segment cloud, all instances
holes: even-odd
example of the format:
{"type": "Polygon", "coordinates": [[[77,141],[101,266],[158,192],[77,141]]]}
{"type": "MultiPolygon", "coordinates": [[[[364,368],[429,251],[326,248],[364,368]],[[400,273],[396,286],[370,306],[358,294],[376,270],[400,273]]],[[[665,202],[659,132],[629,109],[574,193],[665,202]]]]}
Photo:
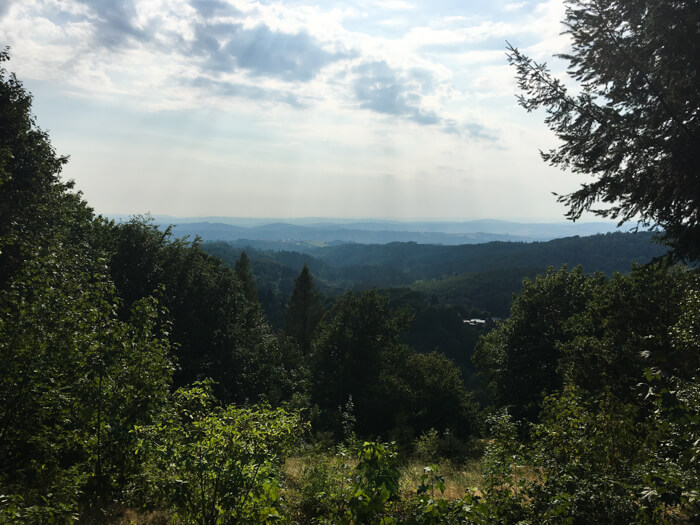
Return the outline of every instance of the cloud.
{"type": "Polygon", "coordinates": [[[520,9],[527,5],[529,3],[524,1],[522,2],[517,2],[506,4],[503,9],[506,11],[515,11],[520,9]]]}
{"type": "Polygon", "coordinates": [[[110,48],[116,47],[121,45],[131,38],[141,41],[148,38],[147,32],[142,28],[137,27],[135,23],[137,16],[136,8],[133,0],[77,0],[89,8],[93,16],[95,29],[94,36],[101,45],[110,48]]]}
{"type": "Polygon", "coordinates": [[[207,93],[227,97],[239,97],[256,100],[262,102],[270,102],[283,103],[296,108],[306,107],[293,92],[281,90],[268,89],[253,85],[248,84],[215,80],[204,77],[198,77],[183,83],[195,88],[200,89],[207,93]]]}
{"type": "Polygon", "coordinates": [[[494,133],[481,124],[460,122],[456,119],[443,117],[434,109],[427,107],[426,99],[435,95],[441,86],[438,80],[432,72],[424,69],[414,68],[404,70],[392,67],[385,61],[370,61],[353,67],[354,78],[352,82],[355,97],[360,107],[379,113],[407,119],[421,125],[437,126],[444,132],[474,139],[491,141],[496,139],[494,133]]]}
{"type": "Polygon", "coordinates": [[[298,81],[307,82],[316,76],[322,68],[332,62],[348,58],[349,54],[328,52],[311,36],[307,32],[289,33],[274,31],[261,23],[249,29],[238,23],[203,25],[197,28],[195,41],[192,45],[192,51],[206,56],[208,66],[214,70],[222,72],[229,72],[239,68],[246,70],[252,74],[280,78],[287,81],[298,81]]]}
{"type": "Polygon", "coordinates": [[[411,10],[416,9],[416,5],[400,0],[386,0],[376,3],[377,7],[388,10],[411,10]]]}
{"type": "Polygon", "coordinates": [[[380,113],[404,117],[421,124],[437,124],[440,120],[435,112],[421,108],[422,96],[422,90],[424,86],[430,89],[430,79],[422,71],[404,73],[392,68],[384,61],[365,62],[355,67],[353,72],[357,75],[353,82],[354,93],[361,107],[380,113]]]}
{"type": "Polygon", "coordinates": [[[367,25],[342,3],[330,9],[314,4],[257,0],[32,0],[14,2],[0,31],[28,48],[35,50],[31,67],[37,77],[62,82],[74,95],[114,97],[127,96],[149,108],[163,108],[196,103],[198,98],[231,98],[283,104],[294,108],[311,107],[341,114],[350,108],[403,119],[441,131],[474,139],[489,140],[493,136],[458,106],[476,99],[464,90],[480,78],[486,59],[472,63],[469,72],[456,73],[456,66],[466,50],[490,45],[489,40],[510,30],[511,25],[489,21],[481,16],[457,17],[426,11],[420,6],[401,1],[370,3],[373,9],[398,12],[423,24],[400,36],[385,37],[369,19],[367,25]],[[448,56],[428,52],[430,44],[459,52],[448,56]]]}
{"type": "Polygon", "coordinates": [[[302,27],[293,32],[273,30],[260,19],[251,28],[251,17],[256,13],[244,13],[234,6],[220,0],[189,0],[190,16],[186,15],[182,5],[160,13],[152,6],[140,3],[135,0],[76,0],[90,9],[86,18],[93,26],[93,38],[98,45],[109,49],[132,48],[137,43],[151,49],[163,48],[172,53],[174,45],[184,56],[192,52],[207,59],[203,65],[213,71],[230,72],[241,69],[253,75],[261,75],[279,78],[283,80],[307,82],[316,76],[322,68],[330,63],[349,57],[349,53],[326,51],[321,44],[302,27]],[[194,34],[194,41],[187,37],[194,34]],[[167,27],[172,20],[173,26],[167,27]],[[192,16],[192,9],[197,16],[192,16]]]}
{"type": "Polygon", "coordinates": [[[218,0],[191,0],[189,5],[193,8],[201,15],[208,18],[217,15],[235,16],[241,14],[241,12],[231,4],[218,0]]]}
{"type": "Polygon", "coordinates": [[[465,123],[461,124],[454,120],[446,120],[443,124],[443,131],[460,136],[467,136],[474,139],[478,139],[488,141],[497,141],[497,136],[493,131],[482,125],[477,123],[465,123]]]}
{"type": "Polygon", "coordinates": [[[5,0],[4,2],[0,3],[0,18],[2,18],[7,13],[14,2],[16,0],[5,0]]]}

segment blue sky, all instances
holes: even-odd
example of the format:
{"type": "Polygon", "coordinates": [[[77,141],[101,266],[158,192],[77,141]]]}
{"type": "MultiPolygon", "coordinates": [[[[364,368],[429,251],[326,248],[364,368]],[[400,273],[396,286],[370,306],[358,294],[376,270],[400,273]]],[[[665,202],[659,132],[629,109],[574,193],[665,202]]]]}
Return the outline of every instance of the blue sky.
{"type": "Polygon", "coordinates": [[[526,114],[515,102],[516,85],[505,55],[506,39],[535,58],[560,66],[551,55],[568,49],[560,22],[564,15],[563,1],[370,1],[124,0],[5,0],[0,8],[0,45],[11,45],[11,68],[35,96],[34,109],[39,125],[48,131],[58,152],[72,157],[63,174],[75,181],[97,213],[150,213],[183,216],[455,218],[559,218],[564,210],[551,194],[573,191],[583,179],[543,164],[537,151],[557,144],[538,114],[526,114]]]}

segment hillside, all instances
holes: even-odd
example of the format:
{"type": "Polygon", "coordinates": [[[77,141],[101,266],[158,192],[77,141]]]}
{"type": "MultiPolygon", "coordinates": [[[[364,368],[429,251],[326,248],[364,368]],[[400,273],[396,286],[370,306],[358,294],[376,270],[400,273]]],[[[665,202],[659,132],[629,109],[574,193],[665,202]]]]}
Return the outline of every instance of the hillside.
{"type": "MultiPolygon", "coordinates": [[[[154,219],[162,226],[175,225],[174,231],[177,236],[196,236],[209,241],[234,241],[246,239],[253,243],[265,243],[277,249],[297,249],[306,245],[329,245],[347,243],[374,244],[385,244],[393,242],[414,242],[422,244],[438,244],[454,246],[465,244],[480,244],[494,241],[515,242],[546,241],[569,236],[587,236],[618,231],[614,223],[598,222],[562,222],[524,223],[501,220],[443,221],[350,220],[328,219],[252,219],[217,217],[195,218],[182,218],[158,216],[154,219]]],[[[114,216],[118,220],[125,220],[124,216],[114,216]]]]}
{"type": "Polygon", "coordinates": [[[273,325],[280,326],[281,313],[293,288],[293,280],[305,263],[314,276],[320,292],[327,297],[337,296],[349,289],[359,290],[371,288],[411,287],[436,301],[478,309],[500,317],[506,314],[513,293],[517,292],[524,277],[532,277],[550,266],[557,267],[567,263],[570,267],[581,265],[586,273],[600,271],[610,275],[616,272],[628,272],[633,264],[643,264],[666,253],[663,246],[653,243],[651,232],[636,233],[613,233],[583,237],[571,237],[544,242],[526,243],[494,242],[474,245],[444,246],[413,243],[391,243],[382,245],[346,244],[322,247],[304,246],[304,251],[257,249],[247,241],[223,242],[204,242],[203,247],[207,252],[220,258],[231,267],[245,249],[250,256],[260,292],[260,299],[273,325]]]}

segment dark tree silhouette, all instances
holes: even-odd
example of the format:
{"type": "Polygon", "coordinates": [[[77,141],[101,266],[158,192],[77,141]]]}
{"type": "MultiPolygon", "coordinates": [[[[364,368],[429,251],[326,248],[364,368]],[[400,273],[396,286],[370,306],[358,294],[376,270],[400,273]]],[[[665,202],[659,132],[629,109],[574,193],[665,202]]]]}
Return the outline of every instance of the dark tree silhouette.
{"type": "Polygon", "coordinates": [[[258,295],[257,288],[250,261],[248,256],[245,251],[243,251],[235,266],[235,273],[242,285],[246,298],[250,301],[258,303],[258,295]]]}
{"type": "Polygon", "coordinates": [[[677,257],[694,260],[700,258],[700,98],[698,75],[700,68],[700,4],[696,1],[684,2],[649,0],[567,0],[565,27],[573,42],[571,54],[557,55],[569,62],[568,74],[581,86],[578,94],[571,94],[562,81],[551,74],[544,63],[537,63],[509,44],[509,62],[516,67],[519,86],[524,93],[518,101],[529,112],[543,107],[547,112],[546,123],[563,143],[559,147],[541,154],[544,160],[555,166],[594,176],[595,180],[570,194],[558,196],[569,208],[567,217],[576,221],[585,210],[624,222],[630,220],[664,229],[666,242],[677,257]]]}
{"type": "Polygon", "coordinates": [[[313,279],[306,263],[294,283],[294,288],[285,312],[285,319],[284,332],[297,342],[304,355],[309,353],[314,335],[324,313],[320,297],[314,286],[313,279]]]}

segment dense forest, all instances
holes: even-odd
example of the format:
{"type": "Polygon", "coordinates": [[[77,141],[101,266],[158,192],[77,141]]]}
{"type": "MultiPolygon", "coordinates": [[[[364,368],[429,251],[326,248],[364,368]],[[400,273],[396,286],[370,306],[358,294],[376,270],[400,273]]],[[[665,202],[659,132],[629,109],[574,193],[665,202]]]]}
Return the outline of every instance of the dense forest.
{"type": "Polygon", "coordinates": [[[233,268],[244,250],[250,259],[253,271],[258,282],[260,298],[268,318],[279,329],[287,299],[293,290],[293,279],[305,264],[316,278],[315,285],[325,296],[336,297],[348,290],[361,291],[372,288],[408,288],[432,297],[440,303],[455,304],[486,311],[488,315],[502,317],[507,315],[513,293],[519,291],[523,277],[533,277],[551,267],[581,265],[586,272],[601,271],[610,276],[616,272],[628,272],[633,264],[646,263],[665,254],[666,248],[652,242],[653,234],[648,232],[633,233],[614,233],[584,237],[571,237],[540,243],[516,243],[494,242],[476,245],[446,246],[396,242],[382,245],[346,244],[315,248],[301,252],[290,250],[261,250],[247,245],[246,241],[230,242],[204,242],[201,248],[233,268]]]}
{"type": "Polygon", "coordinates": [[[0,523],[219,523],[474,524],[697,523],[700,518],[700,319],[697,79],[697,6],[691,2],[670,3],[575,0],[567,2],[567,28],[575,43],[568,62],[583,91],[573,96],[542,66],[510,47],[526,110],[545,108],[548,124],[564,143],[544,160],[598,177],[577,192],[560,197],[575,220],[585,210],[654,227],[665,246],[649,246],[649,234],[614,234],[530,244],[491,243],[479,246],[343,245],[307,253],[243,250],[241,246],[179,238],[142,216],[118,224],[96,214],[60,172],[66,163],[32,116],[32,96],[8,69],[9,49],[0,55],[0,523]],[[688,21],[688,27],[669,30],[669,19],[688,21]],[[634,45],[633,68],[621,65],[634,45]]]}
{"type": "Polygon", "coordinates": [[[304,253],[287,250],[260,250],[247,245],[246,241],[230,242],[204,242],[200,247],[234,269],[243,253],[249,260],[257,288],[259,301],[272,329],[284,329],[285,315],[300,267],[307,268],[313,275],[314,285],[325,308],[330,310],[336,300],[350,290],[360,293],[374,288],[387,297],[391,310],[406,310],[412,318],[400,337],[403,342],[421,353],[436,351],[450,358],[460,369],[465,384],[482,402],[487,399],[481,385],[472,358],[478,340],[497,320],[508,316],[514,294],[521,290],[523,278],[533,279],[551,267],[558,268],[565,264],[612,276],[617,272],[628,273],[635,264],[647,263],[666,254],[666,248],[652,242],[653,234],[645,233],[618,233],[561,239],[540,243],[511,243],[495,242],[478,245],[452,246],[422,245],[414,243],[392,243],[384,245],[349,244],[315,248],[304,253]],[[468,323],[473,318],[484,319],[484,323],[468,323]]]}

